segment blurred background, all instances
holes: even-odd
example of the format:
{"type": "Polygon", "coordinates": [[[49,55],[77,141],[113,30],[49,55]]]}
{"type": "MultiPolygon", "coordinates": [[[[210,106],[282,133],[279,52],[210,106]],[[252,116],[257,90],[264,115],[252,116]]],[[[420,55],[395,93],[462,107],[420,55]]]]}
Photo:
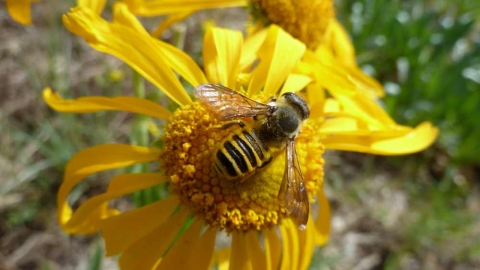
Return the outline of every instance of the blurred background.
{"type": "MultiPolygon", "coordinates": [[[[424,152],[409,156],[387,157],[332,151],[326,154],[326,189],[332,208],[332,232],[328,245],[317,249],[310,269],[480,269],[480,1],[416,0],[403,1],[371,0],[349,1],[336,1],[337,15],[350,34],[357,50],[357,60],[364,71],[376,78],[383,84],[389,95],[380,102],[399,124],[414,126],[424,121],[431,121],[441,129],[439,141],[424,152]]],[[[109,112],[80,115],[61,114],[48,109],[41,98],[42,87],[50,86],[66,98],[90,95],[132,95],[132,71],[118,59],[96,52],[62,26],[61,17],[76,1],[45,0],[33,5],[33,26],[24,27],[11,20],[0,0],[0,269],[116,269],[115,258],[103,258],[103,246],[99,236],[68,236],[61,232],[56,222],[55,199],[65,165],[74,154],[84,148],[104,143],[128,142],[134,116],[125,113],[109,112]]],[[[167,33],[163,38],[173,40],[197,59],[201,60],[202,29],[198,22],[212,17],[220,26],[241,29],[248,15],[242,8],[199,12],[167,33]],[[185,39],[176,38],[177,33],[185,33],[185,39]]],[[[102,191],[109,179],[109,174],[97,174],[78,186],[72,195],[81,201],[102,191]]],[[[153,26],[159,18],[144,22],[153,26]]],[[[146,88],[155,93],[154,86],[147,84],[146,88]]]]}

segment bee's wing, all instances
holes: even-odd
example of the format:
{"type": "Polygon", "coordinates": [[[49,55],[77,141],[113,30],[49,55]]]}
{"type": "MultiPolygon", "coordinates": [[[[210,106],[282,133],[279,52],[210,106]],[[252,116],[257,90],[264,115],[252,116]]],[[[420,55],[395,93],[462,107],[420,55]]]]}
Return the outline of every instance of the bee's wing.
{"type": "Polygon", "coordinates": [[[272,113],[275,107],[266,104],[260,103],[246,97],[239,93],[224,86],[216,84],[201,84],[195,88],[194,93],[195,97],[204,105],[208,107],[212,112],[216,114],[219,120],[228,120],[246,117],[253,117],[259,115],[264,115],[272,113]]]}
{"type": "Polygon", "coordinates": [[[290,216],[302,230],[306,228],[309,214],[309,200],[300,166],[296,152],[295,141],[292,139],[287,142],[286,153],[286,160],[285,171],[280,190],[278,195],[279,199],[283,200],[286,210],[289,212],[290,216]]]}

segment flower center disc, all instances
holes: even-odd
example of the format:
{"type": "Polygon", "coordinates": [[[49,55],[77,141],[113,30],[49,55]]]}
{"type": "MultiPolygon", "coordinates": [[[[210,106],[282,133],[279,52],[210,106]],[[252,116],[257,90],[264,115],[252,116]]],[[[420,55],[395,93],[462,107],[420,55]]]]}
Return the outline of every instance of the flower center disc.
{"type": "Polygon", "coordinates": [[[322,41],[330,20],[334,18],[335,14],[332,0],[267,0],[253,0],[251,4],[258,5],[269,21],[280,26],[293,36],[305,43],[309,49],[315,50],[322,41]]]}
{"type": "MultiPolygon", "coordinates": [[[[179,108],[165,129],[164,147],[161,156],[162,166],[170,177],[173,192],[179,196],[183,204],[188,207],[199,217],[203,218],[208,225],[224,229],[228,232],[236,231],[260,230],[279,224],[282,218],[288,217],[282,201],[278,200],[278,193],[285,169],[285,154],[281,152],[274,156],[272,163],[265,168],[258,171],[242,183],[236,180],[227,180],[213,169],[213,162],[217,151],[224,141],[238,126],[231,127],[227,129],[218,129],[223,124],[198,103],[179,108]]],[[[310,136],[298,136],[297,141],[297,151],[299,159],[306,182],[307,191],[312,198],[323,178],[323,159],[321,158],[324,148],[313,131],[310,136]]],[[[312,129],[307,122],[301,127],[305,132],[312,129]]]]}

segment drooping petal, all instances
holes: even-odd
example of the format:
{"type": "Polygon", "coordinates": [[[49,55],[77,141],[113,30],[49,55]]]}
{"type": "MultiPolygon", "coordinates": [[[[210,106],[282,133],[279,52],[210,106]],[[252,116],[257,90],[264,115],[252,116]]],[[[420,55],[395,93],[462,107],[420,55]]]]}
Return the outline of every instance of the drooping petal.
{"type": "Polygon", "coordinates": [[[109,201],[132,193],[136,191],[152,187],[161,184],[166,181],[166,177],[162,174],[158,173],[141,173],[137,174],[124,174],[115,176],[109,184],[107,192],[93,197],[82,203],[78,209],[74,211],[72,216],[65,224],[61,224],[64,231],[71,233],[76,233],[87,234],[95,232],[99,230],[101,220],[117,214],[119,212],[115,209],[109,209],[108,206],[109,201]]]}
{"type": "Polygon", "coordinates": [[[192,249],[194,250],[191,255],[191,259],[186,269],[210,269],[209,266],[213,258],[215,243],[217,229],[211,228],[206,231],[203,234],[197,242],[197,244],[192,249]]]}
{"type": "Polygon", "coordinates": [[[173,242],[178,233],[184,224],[188,215],[188,211],[184,208],[183,208],[172,216],[164,223],[160,226],[154,229],[143,237],[128,247],[122,254],[119,260],[120,268],[129,270],[140,269],[153,269],[158,263],[173,242]]]}
{"type": "MultiPolygon", "coordinates": [[[[111,169],[124,167],[139,163],[151,162],[158,159],[161,150],[151,148],[127,145],[102,145],[86,149],[76,154],[69,162],[66,167],[63,183],[60,187],[57,197],[57,213],[60,225],[68,232],[77,233],[90,233],[91,230],[84,231],[66,224],[72,219],[72,210],[67,201],[68,195],[75,185],[91,174],[102,171],[111,169]]],[[[151,184],[147,182],[147,187],[151,184]]]]}
{"type": "MultiPolygon", "coordinates": [[[[157,51],[162,54],[163,58],[157,61],[165,61],[165,65],[170,67],[194,87],[200,84],[207,83],[206,77],[200,68],[190,56],[181,50],[172,45],[150,37],[149,40],[153,40],[156,46],[162,49],[157,51]]],[[[128,11],[122,3],[118,5],[114,5],[114,21],[124,26],[124,27],[133,29],[144,36],[150,36],[141,23],[130,13],[128,11]]]]}
{"type": "Polygon", "coordinates": [[[246,6],[248,2],[247,0],[207,0],[209,1],[201,0],[130,0],[123,0],[128,5],[131,12],[137,15],[142,16],[156,16],[183,12],[187,10],[196,10],[216,8],[236,7],[241,6],[246,6]]]}
{"type": "Polygon", "coordinates": [[[100,229],[105,242],[106,255],[111,256],[125,251],[131,244],[135,242],[155,228],[164,223],[171,215],[180,203],[178,196],[171,196],[162,200],[140,208],[117,215],[101,221],[100,225],[100,229]]]}
{"type": "Polygon", "coordinates": [[[286,219],[280,227],[280,231],[282,240],[282,255],[281,270],[295,269],[298,264],[298,258],[300,250],[299,242],[298,240],[298,236],[296,232],[298,230],[297,226],[293,224],[293,223],[290,219],[286,219]]]}
{"type": "Polygon", "coordinates": [[[319,206],[318,211],[317,219],[315,222],[316,234],[315,241],[317,245],[324,245],[328,241],[330,233],[330,223],[331,217],[330,206],[327,198],[323,190],[323,186],[317,190],[317,198],[319,206]]]}
{"type": "Polygon", "coordinates": [[[5,0],[6,9],[12,18],[19,23],[23,25],[30,25],[32,24],[31,15],[31,5],[33,2],[37,2],[40,0],[5,0]]]}
{"type": "MultiPolygon", "coordinates": [[[[336,114],[336,117],[325,120],[321,125],[319,129],[320,133],[329,135],[338,134],[344,134],[353,133],[358,134],[362,133],[360,130],[362,125],[365,126],[363,122],[353,117],[343,117],[336,114]]],[[[372,133],[372,130],[368,130],[368,129],[364,127],[363,134],[367,135],[372,133]]]]}
{"type": "Polygon", "coordinates": [[[164,58],[165,64],[169,66],[182,77],[194,87],[198,86],[198,85],[207,83],[206,77],[200,68],[191,57],[182,51],[175,47],[167,43],[155,39],[155,44],[165,52],[164,58]]]}
{"type": "Polygon", "coordinates": [[[394,133],[392,136],[388,136],[384,133],[379,136],[375,136],[375,132],[370,132],[370,135],[365,135],[363,131],[361,134],[337,134],[330,136],[328,136],[322,141],[326,148],[330,149],[351,151],[384,155],[400,155],[414,153],[423,150],[432,144],[435,140],[438,134],[438,129],[432,126],[430,122],[425,122],[408,132],[399,135],[394,133]]]}
{"type": "Polygon", "coordinates": [[[264,42],[257,53],[260,62],[252,74],[252,79],[249,86],[248,95],[251,96],[257,94],[263,88],[265,96],[272,96],[276,94],[295,66],[302,57],[306,49],[305,45],[288,34],[278,26],[272,25],[264,42]]]}
{"type": "Polygon", "coordinates": [[[210,83],[218,83],[230,88],[235,89],[238,74],[243,42],[243,37],[242,32],[213,27],[212,27],[207,30],[205,35],[203,47],[204,68],[210,83]]]}
{"type": "Polygon", "coordinates": [[[266,262],[267,266],[266,269],[269,270],[277,270],[280,264],[281,256],[281,249],[282,245],[278,236],[275,230],[276,229],[268,229],[264,231],[265,243],[265,251],[267,260],[266,262]]]}
{"type": "Polygon", "coordinates": [[[170,119],[171,112],[156,103],[146,99],[133,97],[126,97],[128,96],[110,98],[97,96],[89,97],[83,97],[73,100],[68,100],[62,99],[59,94],[54,92],[49,88],[45,88],[43,91],[43,97],[46,103],[53,109],[60,112],[81,113],[87,113],[108,110],[112,110],[125,111],[144,115],[166,120],[170,119]]]}
{"type": "Polygon", "coordinates": [[[316,232],[315,225],[313,221],[313,217],[310,213],[309,217],[309,221],[306,225],[306,229],[302,231],[298,231],[300,243],[300,251],[299,264],[297,269],[305,270],[309,268],[316,244],[316,232]]]}
{"type": "Polygon", "coordinates": [[[244,234],[239,232],[232,232],[232,244],[230,256],[229,266],[229,270],[252,270],[252,266],[248,254],[248,248],[246,238],[244,234]]]}
{"type": "Polygon", "coordinates": [[[110,23],[104,20],[97,14],[87,8],[77,7],[67,14],[63,16],[63,22],[67,29],[76,34],[83,37],[87,43],[97,50],[103,52],[111,54],[121,59],[148,80],[160,89],[175,102],[180,105],[190,104],[191,100],[176,76],[171,67],[171,62],[167,57],[168,52],[161,49],[158,45],[161,41],[156,40],[147,33],[146,30],[140,27],[140,23],[128,10],[124,4],[118,3],[114,5],[114,22],[110,23]]]}
{"type": "Polygon", "coordinates": [[[328,47],[330,52],[333,53],[334,57],[339,65],[349,73],[351,80],[358,85],[360,89],[362,89],[370,94],[374,97],[383,97],[385,94],[383,87],[374,79],[364,73],[357,65],[355,51],[348,34],[337,19],[333,18],[330,22],[325,35],[324,45],[328,47]]]}
{"type": "Polygon", "coordinates": [[[331,92],[332,96],[336,99],[342,107],[342,110],[348,113],[365,122],[375,126],[380,129],[390,129],[395,127],[396,123],[378,103],[373,99],[369,96],[364,93],[357,91],[356,92],[347,94],[347,95],[334,92],[331,92]]]}
{"type": "Polygon", "coordinates": [[[224,248],[215,251],[215,255],[211,265],[209,268],[210,270],[215,265],[217,265],[218,269],[219,270],[229,270],[230,260],[231,249],[229,248],[224,248]]]}
{"type": "Polygon", "coordinates": [[[86,7],[92,10],[98,14],[101,14],[104,9],[106,4],[106,0],[77,0],[77,5],[80,6],[86,7]]]}
{"type": "Polygon", "coordinates": [[[380,83],[376,80],[363,72],[357,65],[353,66],[348,66],[343,64],[339,64],[350,76],[349,78],[357,87],[359,89],[373,98],[380,98],[385,96],[385,91],[380,83]]]}
{"type": "Polygon", "coordinates": [[[199,243],[200,235],[200,231],[202,227],[202,223],[201,219],[196,219],[190,226],[176,241],[173,246],[162,259],[155,269],[160,270],[160,269],[167,270],[173,269],[178,270],[188,270],[192,269],[207,270],[208,264],[201,267],[200,265],[196,265],[192,268],[189,268],[192,263],[194,259],[195,252],[195,248],[199,243]]]}
{"type": "Polygon", "coordinates": [[[256,231],[249,231],[244,234],[244,237],[246,237],[246,242],[249,259],[251,263],[252,267],[253,270],[265,270],[266,268],[266,257],[264,252],[263,251],[259,241],[258,236],[256,231]]]}
{"type": "Polygon", "coordinates": [[[341,24],[336,18],[332,18],[329,23],[327,30],[325,34],[325,38],[324,43],[328,46],[330,51],[332,51],[336,59],[340,62],[350,66],[356,65],[356,59],[355,50],[348,34],[345,30],[341,24]]]}

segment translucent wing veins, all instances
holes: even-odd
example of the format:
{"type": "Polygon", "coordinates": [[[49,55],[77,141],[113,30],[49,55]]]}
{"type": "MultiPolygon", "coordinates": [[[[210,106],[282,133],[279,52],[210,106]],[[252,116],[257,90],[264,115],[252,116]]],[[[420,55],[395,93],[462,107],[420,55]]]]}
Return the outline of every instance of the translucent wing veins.
{"type": "Polygon", "coordinates": [[[286,169],[283,178],[280,190],[278,195],[279,199],[283,199],[285,208],[289,212],[290,216],[302,230],[306,228],[309,212],[309,202],[304,180],[301,170],[299,162],[297,157],[295,143],[294,139],[292,139],[287,142],[286,157],[286,169]]]}
{"type": "Polygon", "coordinates": [[[219,84],[201,84],[194,89],[194,94],[197,99],[210,110],[217,115],[218,119],[223,121],[235,119],[237,118],[252,117],[259,115],[265,115],[273,113],[276,109],[276,107],[261,103],[253,100],[237,92],[219,84]]]}

